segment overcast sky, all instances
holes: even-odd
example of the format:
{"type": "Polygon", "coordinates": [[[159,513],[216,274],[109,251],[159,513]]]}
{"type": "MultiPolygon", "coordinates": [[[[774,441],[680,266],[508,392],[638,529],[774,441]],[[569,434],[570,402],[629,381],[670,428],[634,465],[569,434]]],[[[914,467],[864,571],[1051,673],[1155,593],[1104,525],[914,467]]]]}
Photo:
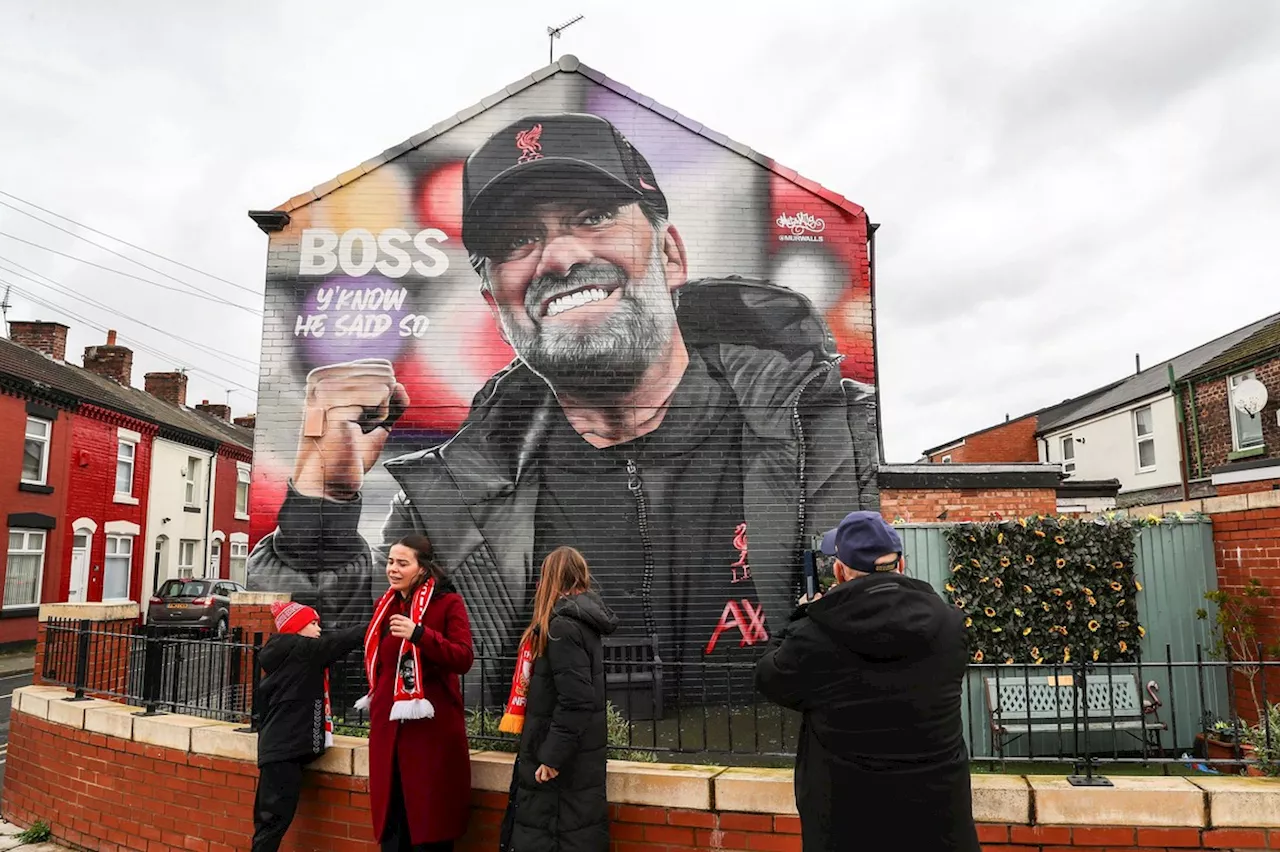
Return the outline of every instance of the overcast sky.
{"type": "MultiPolygon", "coordinates": [[[[10,0],[0,5],[0,190],[234,283],[244,290],[138,253],[0,195],[1,200],[91,237],[248,311],[153,287],[0,235],[0,282],[15,285],[9,319],[58,319],[71,325],[71,361],[113,327],[137,352],[134,373],[190,367],[189,403],[229,398],[236,415],[253,411],[266,237],[245,217],[336,175],[547,64],[546,27],[583,12],[556,49],[861,203],[877,223],[880,384],[888,461],[912,461],[928,446],[1101,385],[1132,370],[1136,351],[1147,366],[1280,309],[1275,249],[1280,243],[1280,4],[1272,0],[993,2],[618,3],[593,0],[530,2],[171,2],[10,0]],[[115,317],[82,296],[125,313],[115,317]]],[[[184,286],[0,206],[0,232],[184,290],[184,286]]]]}

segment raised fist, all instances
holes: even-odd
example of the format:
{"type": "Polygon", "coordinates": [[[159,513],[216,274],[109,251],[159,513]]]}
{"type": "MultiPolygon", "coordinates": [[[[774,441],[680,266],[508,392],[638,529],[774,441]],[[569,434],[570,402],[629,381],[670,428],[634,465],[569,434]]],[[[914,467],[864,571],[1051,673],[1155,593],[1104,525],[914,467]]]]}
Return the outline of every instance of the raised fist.
{"type": "Polygon", "coordinates": [[[360,492],[364,477],[376,462],[395,422],[402,414],[409,401],[404,386],[396,381],[393,366],[388,360],[365,359],[318,368],[308,373],[303,428],[299,443],[293,479],[294,488],[303,495],[340,500],[350,499],[360,492]]]}

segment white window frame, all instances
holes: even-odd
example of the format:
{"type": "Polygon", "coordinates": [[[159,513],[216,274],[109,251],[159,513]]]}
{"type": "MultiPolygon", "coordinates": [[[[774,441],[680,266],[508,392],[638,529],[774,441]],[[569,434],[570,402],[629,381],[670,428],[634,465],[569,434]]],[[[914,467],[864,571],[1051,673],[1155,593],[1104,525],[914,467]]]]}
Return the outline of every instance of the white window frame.
{"type": "Polygon", "coordinates": [[[235,495],[235,504],[234,515],[237,520],[250,520],[249,508],[251,481],[251,470],[250,466],[241,462],[237,462],[237,481],[235,495]],[[243,501],[240,499],[243,493],[243,501]]]}
{"type": "Polygon", "coordinates": [[[1135,440],[1135,461],[1137,472],[1142,473],[1148,472],[1158,469],[1158,459],[1156,451],[1155,430],[1155,420],[1152,405],[1147,405],[1133,410],[1132,418],[1135,440]],[[1141,447],[1144,442],[1151,442],[1152,464],[1143,467],[1141,447]],[[1139,414],[1146,411],[1150,424],[1150,431],[1144,434],[1139,431],[1139,414]]]}
{"type": "Polygon", "coordinates": [[[248,536],[243,533],[233,533],[229,538],[230,551],[229,564],[230,581],[237,583],[243,586],[247,577],[247,561],[249,553],[248,536]],[[237,575],[237,562],[240,566],[240,570],[237,575]]]}
{"type": "Polygon", "coordinates": [[[1256,371],[1250,370],[1239,374],[1233,375],[1228,378],[1228,404],[1232,436],[1232,444],[1233,452],[1260,448],[1265,446],[1265,435],[1260,412],[1252,416],[1259,426],[1259,437],[1257,442],[1246,446],[1241,446],[1239,430],[1240,418],[1248,415],[1237,409],[1234,403],[1234,392],[1236,385],[1250,379],[1256,379],[1256,371]]]}
{"type": "Polygon", "coordinates": [[[141,435],[134,431],[121,428],[117,430],[117,450],[115,491],[113,502],[125,504],[137,505],[139,501],[134,495],[133,489],[136,482],[137,472],[138,448],[141,442],[141,435]],[[119,490],[120,465],[127,461],[130,472],[127,491],[119,490]],[[130,451],[130,456],[127,460],[123,458],[126,446],[130,451]]]}
{"type": "Polygon", "coordinates": [[[132,579],[135,533],[129,532],[119,532],[117,533],[108,533],[106,537],[103,566],[103,601],[120,600],[128,600],[132,579]],[[125,592],[123,597],[107,597],[107,583],[108,565],[112,559],[118,559],[122,557],[127,560],[126,571],[125,592]],[[120,549],[121,543],[127,543],[127,552],[121,554],[120,549]],[[116,547],[117,553],[112,553],[112,545],[116,547]]]}
{"type": "Polygon", "coordinates": [[[1072,434],[1064,435],[1060,440],[1060,450],[1064,473],[1070,474],[1075,472],[1076,468],[1075,455],[1075,440],[1072,434]]]}
{"type": "Polygon", "coordinates": [[[197,508],[201,507],[200,498],[200,475],[203,467],[201,459],[195,456],[188,456],[187,465],[184,471],[184,505],[188,507],[197,508]]]}
{"type": "Polygon", "coordinates": [[[49,461],[53,427],[53,421],[43,418],[28,415],[25,422],[24,433],[23,454],[22,458],[25,459],[27,443],[36,443],[41,446],[40,461],[40,471],[37,479],[28,479],[23,475],[20,467],[20,481],[26,484],[43,486],[47,485],[49,461]],[[44,424],[45,429],[43,435],[32,434],[32,422],[44,424]]]}
{"type": "Polygon", "coordinates": [[[194,572],[196,557],[196,553],[199,544],[199,540],[193,539],[180,539],[178,546],[178,577],[181,579],[191,579],[195,578],[194,572]],[[184,558],[185,552],[188,548],[190,544],[190,560],[184,564],[184,558]]]}
{"type": "Polygon", "coordinates": [[[944,464],[950,464],[954,461],[951,454],[946,454],[941,457],[940,462],[944,464]]]}
{"type": "Polygon", "coordinates": [[[38,608],[41,602],[43,582],[43,573],[46,567],[49,530],[18,528],[11,528],[7,531],[11,539],[6,539],[6,570],[2,605],[4,610],[30,610],[38,608]],[[38,563],[34,586],[35,601],[10,603],[8,599],[9,581],[12,571],[11,561],[15,554],[21,557],[38,555],[38,563]],[[22,546],[16,551],[10,547],[12,535],[23,535],[22,546]],[[32,547],[33,537],[38,537],[39,545],[38,550],[32,547]]]}

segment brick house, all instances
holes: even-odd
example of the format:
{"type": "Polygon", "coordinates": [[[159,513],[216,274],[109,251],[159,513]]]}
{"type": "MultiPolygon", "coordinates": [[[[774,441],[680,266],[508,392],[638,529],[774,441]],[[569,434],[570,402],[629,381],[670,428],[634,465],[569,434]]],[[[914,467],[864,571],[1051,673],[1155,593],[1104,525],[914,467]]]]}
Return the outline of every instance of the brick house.
{"type": "Polygon", "coordinates": [[[1193,479],[1209,478],[1217,495],[1222,496],[1280,488],[1280,318],[1276,318],[1185,377],[1181,384],[1188,463],[1193,479]],[[1265,389],[1265,405],[1252,415],[1235,404],[1235,395],[1259,384],[1265,389]]]}
{"type": "Polygon", "coordinates": [[[0,456],[0,488],[7,481],[13,484],[2,516],[9,548],[2,566],[3,608],[0,612],[0,644],[34,639],[39,604],[65,601],[142,600],[153,591],[156,576],[169,576],[168,566],[148,558],[169,521],[190,518],[195,531],[184,547],[201,558],[200,576],[227,576],[234,571],[233,548],[217,545],[221,538],[247,551],[247,519],[235,509],[247,505],[247,492],[237,495],[240,481],[247,482],[253,431],[226,421],[230,412],[190,410],[181,395],[163,392],[178,384],[185,393],[185,375],[155,373],[148,377],[148,392],[131,386],[132,350],[116,344],[114,331],[103,345],[86,347],[82,367],[66,362],[67,326],[56,323],[12,322],[10,340],[0,339],[0,439],[13,448],[0,456]],[[215,459],[182,505],[155,500],[157,478],[176,483],[181,472],[165,454],[215,459]]]}

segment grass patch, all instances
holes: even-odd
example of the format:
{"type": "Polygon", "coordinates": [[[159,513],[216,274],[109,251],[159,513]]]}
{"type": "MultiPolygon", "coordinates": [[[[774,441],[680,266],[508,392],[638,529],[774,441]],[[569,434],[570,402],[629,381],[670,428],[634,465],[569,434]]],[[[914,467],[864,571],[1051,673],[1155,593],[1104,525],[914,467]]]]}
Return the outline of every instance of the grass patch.
{"type": "Polygon", "coordinates": [[[36,843],[42,843],[48,841],[52,838],[52,831],[49,825],[38,819],[35,823],[16,836],[18,841],[25,844],[36,843]]]}

